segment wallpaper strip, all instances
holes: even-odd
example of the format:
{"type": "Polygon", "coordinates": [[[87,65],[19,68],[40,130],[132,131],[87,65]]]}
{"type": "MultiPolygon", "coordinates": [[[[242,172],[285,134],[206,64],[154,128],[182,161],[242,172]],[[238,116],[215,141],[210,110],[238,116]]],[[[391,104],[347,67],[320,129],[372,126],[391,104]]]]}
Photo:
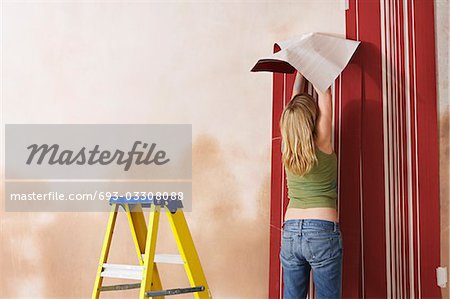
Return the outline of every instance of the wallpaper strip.
{"type": "MultiPolygon", "coordinates": [[[[334,108],[333,124],[334,128],[333,143],[338,159],[338,202],[339,218],[344,241],[343,298],[440,298],[440,290],[437,286],[435,270],[439,263],[439,200],[436,83],[434,19],[434,1],[381,0],[377,1],[361,1],[351,0],[346,15],[346,37],[363,42],[345,70],[335,81],[333,90],[334,108]]],[[[283,107],[290,99],[294,74],[273,74],[273,112],[272,167],[269,298],[282,298],[282,272],[279,255],[283,217],[288,201],[284,173],[281,163],[281,144],[278,123],[283,107]]],[[[315,298],[314,287],[310,276],[309,298],[315,298]]]]}

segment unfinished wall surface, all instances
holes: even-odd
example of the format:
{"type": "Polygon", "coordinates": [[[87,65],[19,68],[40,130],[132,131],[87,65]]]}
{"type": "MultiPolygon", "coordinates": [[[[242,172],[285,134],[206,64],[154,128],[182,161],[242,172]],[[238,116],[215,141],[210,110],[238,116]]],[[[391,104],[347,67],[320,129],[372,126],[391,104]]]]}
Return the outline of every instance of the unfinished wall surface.
{"type": "MultiPolygon", "coordinates": [[[[271,102],[272,74],[257,74],[249,72],[257,59],[271,52],[273,43],[310,30],[344,34],[345,30],[344,12],[337,1],[255,1],[206,1],[202,2],[170,1],[2,1],[2,123],[193,123],[193,211],[186,215],[214,298],[266,298],[268,293],[271,102]]],[[[0,298],[87,298],[91,294],[108,215],[100,213],[0,213],[0,298]]],[[[110,258],[111,263],[137,264],[126,220],[119,215],[110,258]]],[[[186,286],[188,278],[177,264],[160,267],[164,287],[186,286]]],[[[159,238],[157,252],[176,253],[175,242],[170,238],[159,238]]],[[[135,291],[105,293],[105,297],[135,298],[135,291]]],[[[160,237],[169,232],[167,221],[162,216],[160,237]]]]}

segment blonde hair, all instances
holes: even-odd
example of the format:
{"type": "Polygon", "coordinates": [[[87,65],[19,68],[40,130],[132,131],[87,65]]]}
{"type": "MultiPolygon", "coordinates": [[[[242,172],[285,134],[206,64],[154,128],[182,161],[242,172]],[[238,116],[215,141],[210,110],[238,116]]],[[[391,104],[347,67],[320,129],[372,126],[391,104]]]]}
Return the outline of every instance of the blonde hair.
{"type": "Polygon", "coordinates": [[[283,145],[282,148],[282,160],[287,170],[297,175],[302,176],[308,173],[314,165],[318,161],[315,152],[315,144],[314,140],[316,135],[315,125],[319,110],[315,100],[312,96],[306,93],[302,93],[295,96],[288,104],[283,111],[280,121],[280,127],[283,145]]]}

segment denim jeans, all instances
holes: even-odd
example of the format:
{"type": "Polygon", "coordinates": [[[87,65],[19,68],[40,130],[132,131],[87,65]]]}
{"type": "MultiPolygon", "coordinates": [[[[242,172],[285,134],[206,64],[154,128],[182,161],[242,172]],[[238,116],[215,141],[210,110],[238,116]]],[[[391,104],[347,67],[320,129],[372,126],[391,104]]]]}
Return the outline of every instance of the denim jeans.
{"type": "Polygon", "coordinates": [[[331,221],[318,219],[288,219],[283,224],[280,257],[283,270],[284,294],[283,298],[288,299],[293,299],[306,298],[309,285],[310,270],[312,270],[313,281],[316,289],[316,297],[319,299],[341,298],[343,242],[339,225],[339,223],[331,221]]]}

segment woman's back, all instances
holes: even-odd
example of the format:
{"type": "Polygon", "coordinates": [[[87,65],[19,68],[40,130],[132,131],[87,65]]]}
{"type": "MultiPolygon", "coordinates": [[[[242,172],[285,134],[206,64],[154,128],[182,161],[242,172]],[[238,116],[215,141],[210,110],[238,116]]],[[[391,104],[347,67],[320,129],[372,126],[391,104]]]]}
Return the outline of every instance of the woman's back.
{"type": "Polygon", "coordinates": [[[286,173],[289,199],[290,199],[288,207],[291,208],[318,208],[320,207],[337,208],[337,158],[335,153],[328,154],[321,151],[316,145],[316,150],[315,150],[318,161],[306,175],[300,176],[290,172],[286,167],[286,173]]]}

